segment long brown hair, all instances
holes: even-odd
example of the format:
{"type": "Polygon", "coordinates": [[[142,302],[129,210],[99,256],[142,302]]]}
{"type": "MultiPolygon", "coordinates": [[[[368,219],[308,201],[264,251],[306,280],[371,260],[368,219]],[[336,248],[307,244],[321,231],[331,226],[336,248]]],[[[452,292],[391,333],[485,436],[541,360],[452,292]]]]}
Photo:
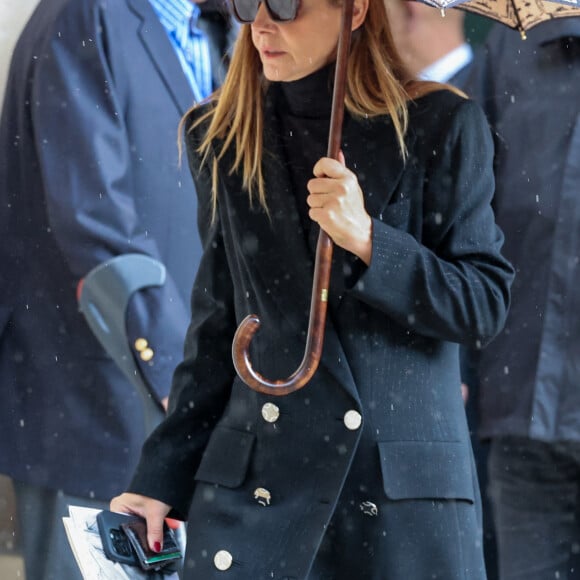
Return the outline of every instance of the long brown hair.
{"type": "MultiPolygon", "coordinates": [[[[263,113],[263,101],[268,82],[263,75],[259,55],[252,42],[250,25],[243,25],[238,36],[227,75],[223,85],[213,96],[207,111],[194,124],[190,130],[209,119],[209,126],[198,150],[205,163],[211,158],[213,179],[212,190],[214,210],[217,202],[217,163],[231,146],[235,147],[235,159],[230,174],[241,169],[244,188],[248,190],[251,203],[257,197],[261,206],[268,211],[261,164],[263,144],[262,138],[264,122],[263,113]],[[213,145],[215,138],[223,141],[222,147],[213,155],[213,145]]],[[[424,83],[410,79],[397,52],[390,30],[384,0],[370,0],[364,23],[353,32],[348,62],[345,106],[350,115],[356,117],[373,117],[386,114],[392,118],[402,156],[407,155],[404,140],[408,122],[408,101],[441,87],[435,83],[424,83]]],[[[336,4],[341,0],[327,0],[336,4]]]]}

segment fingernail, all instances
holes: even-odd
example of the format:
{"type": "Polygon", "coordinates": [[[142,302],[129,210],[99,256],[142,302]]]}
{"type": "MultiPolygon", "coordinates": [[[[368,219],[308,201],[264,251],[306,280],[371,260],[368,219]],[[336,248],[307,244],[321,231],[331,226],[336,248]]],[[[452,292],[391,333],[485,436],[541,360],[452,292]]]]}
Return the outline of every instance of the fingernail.
{"type": "Polygon", "coordinates": [[[161,550],[161,546],[160,542],[155,542],[153,548],[154,552],[159,553],[161,550]]]}

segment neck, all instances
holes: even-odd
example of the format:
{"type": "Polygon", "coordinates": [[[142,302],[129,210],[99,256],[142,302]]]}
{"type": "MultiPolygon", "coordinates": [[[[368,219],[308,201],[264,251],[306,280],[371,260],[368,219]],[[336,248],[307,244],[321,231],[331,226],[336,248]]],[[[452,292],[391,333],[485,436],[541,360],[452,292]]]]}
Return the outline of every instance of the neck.
{"type": "Polygon", "coordinates": [[[332,92],[334,64],[331,64],[301,79],[289,82],[278,82],[272,83],[279,91],[283,102],[290,113],[297,116],[315,118],[324,118],[330,116],[332,100],[332,92]]]}

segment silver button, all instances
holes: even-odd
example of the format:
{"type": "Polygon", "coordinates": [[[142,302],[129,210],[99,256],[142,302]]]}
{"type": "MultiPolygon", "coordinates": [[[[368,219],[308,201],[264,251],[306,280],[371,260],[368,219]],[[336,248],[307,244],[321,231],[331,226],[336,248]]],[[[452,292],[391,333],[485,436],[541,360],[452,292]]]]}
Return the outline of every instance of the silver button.
{"type": "Polygon", "coordinates": [[[262,408],[261,413],[264,420],[270,423],[275,423],[278,419],[280,415],[280,410],[278,406],[272,403],[265,403],[262,408]]]}
{"type": "Polygon", "coordinates": [[[233,561],[233,557],[228,551],[224,550],[220,550],[215,554],[214,559],[214,564],[217,569],[221,571],[225,571],[229,569],[232,565],[233,561]]]}
{"type": "Polygon", "coordinates": [[[359,505],[360,509],[363,513],[364,514],[370,516],[377,516],[378,514],[378,510],[377,505],[370,501],[364,501],[359,505]]]}
{"type": "Polygon", "coordinates": [[[260,505],[265,506],[269,506],[271,501],[271,493],[267,489],[259,487],[255,489],[254,493],[254,497],[260,505]]]}
{"type": "Polygon", "coordinates": [[[360,413],[355,410],[350,410],[344,414],[344,423],[348,430],[358,430],[362,423],[362,417],[360,413]]]}

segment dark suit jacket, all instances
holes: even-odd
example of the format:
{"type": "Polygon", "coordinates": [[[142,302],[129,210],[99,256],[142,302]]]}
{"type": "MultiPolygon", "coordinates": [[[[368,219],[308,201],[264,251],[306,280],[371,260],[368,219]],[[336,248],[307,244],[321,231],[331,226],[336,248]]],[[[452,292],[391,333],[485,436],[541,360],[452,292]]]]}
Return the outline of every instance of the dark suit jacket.
{"type": "MultiPolygon", "coordinates": [[[[199,159],[194,150],[201,131],[193,133],[188,148],[200,198],[200,220],[204,252],[193,295],[193,317],[186,341],[186,355],[174,378],[171,414],[148,441],[131,490],[164,500],[185,518],[190,510],[188,547],[192,578],[219,578],[211,558],[223,548],[235,557],[228,577],[239,579],[305,578],[348,473],[357,468],[380,486],[380,495],[372,496],[380,511],[409,503],[396,500],[456,500],[468,510],[455,512],[452,502],[443,502],[439,524],[447,531],[446,549],[462,553],[465,569],[447,569],[440,578],[483,578],[481,557],[453,532],[459,516],[469,545],[476,546],[478,492],[461,394],[457,343],[485,344],[500,330],[506,314],[512,270],[499,253],[503,238],[495,224],[490,204],[493,192],[491,137],[482,113],[474,103],[442,90],[411,105],[407,163],[402,162],[389,119],[357,120],[346,117],[342,146],[348,163],[357,173],[373,223],[373,253],[370,267],[363,267],[352,284],[345,252],[335,248],[328,322],[320,367],[307,387],[282,399],[255,393],[239,381],[231,363],[231,341],[237,325],[248,313],[257,313],[263,323],[251,346],[253,367],[270,379],[288,377],[298,365],[303,354],[312,283],[313,255],[303,233],[279,142],[274,114],[267,108],[264,166],[270,216],[257,206],[250,207],[239,176],[226,173],[232,157],[228,154],[221,165],[217,219],[212,226],[208,215],[210,178],[207,166],[198,173],[199,159]],[[350,410],[362,414],[363,427],[352,430],[345,426],[344,417],[350,410]],[[258,487],[271,492],[271,505],[265,508],[252,498],[258,487]],[[279,418],[273,423],[266,421],[268,402],[279,407],[279,418]]],[[[434,554],[402,570],[393,559],[372,575],[372,561],[360,562],[360,578],[431,579],[434,554]]],[[[395,541],[421,542],[421,533],[407,539],[397,526],[386,534],[395,541]]]]}
{"type": "Polygon", "coordinates": [[[122,490],[144,437],[141,404],[136,394],[93,337],[77,307],[75,292],[78,281],[97,265],[116,255],[139,251],[163,262],[169,275],[163,288],[141,292],[132,299],[127,315],[129,338],[145,338],[156,354],[149,363],[136,358],[158,398],[168,395],[172,371],[180,358],[190,310],[188,300],[201,251],[196,226],[196,194],[190,175],[179,167],[176,143],[179,119],[192,104],[193,95],[166,33],[147,0],[42,0],[23,33],[14,54],[0,129],[0,263],[2,271],[0,294],[0,472],[21,480],[105,499],[122,490]]]}
{"type": "Polygon", "coordinates": [[[580,252],[580,40],[580,18],[562,18],[543,23],[530,31],[524,43],[518,33],[500,25],[493,28],[475,60],[467,89],[482,105],[492,128],[496,144],[495,169],[497,188],[494,203],[497,220],[506,233],[505,254],[515,265],[518,273],[513,286],[513,304],[504,329],[493,344],[482,352],[477,365],[480,381],[480,437],[487,438],[506,436],[527,437],[544,441],[580,441],[580,368],[578,354],[580,347],[580,266],[578,259],[580,252]]]}

